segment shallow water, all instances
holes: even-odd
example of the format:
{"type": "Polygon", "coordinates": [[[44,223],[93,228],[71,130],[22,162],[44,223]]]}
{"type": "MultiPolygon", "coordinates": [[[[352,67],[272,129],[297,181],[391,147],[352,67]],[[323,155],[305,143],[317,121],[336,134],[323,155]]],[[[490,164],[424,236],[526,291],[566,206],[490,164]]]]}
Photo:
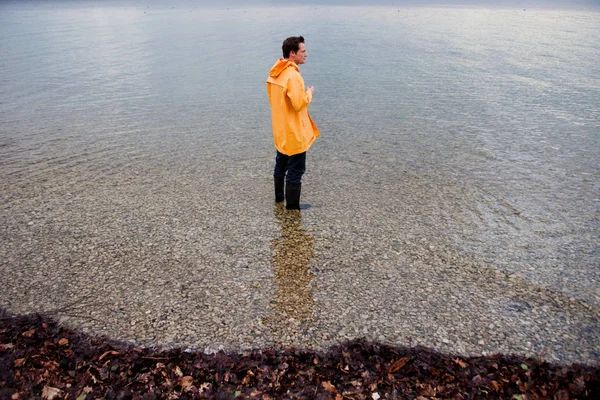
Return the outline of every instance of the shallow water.
{"type": "MultiPolygon", "coordinates": [[[[216,277],[232,259],[247,264],[270,258],[269,244],[280,234],[271,203],[271,173],[273,153],[265,79],[286,35],[305,35],[309,56],[302,70],[306,83],[317,88],[310,110],[323,135],[310,151],[302,199],[313,207],[304,213],[303,224],[315,233],[316,247],[313,269],[328,268],[348,252],[368,270],[394,263],[395,251],[423,242],[429,250],[444,247],[520,279],[596,306],[600,305],[599,235],[600,177],[600,14],[596,12],[457,8],[394,8],[388,7],[226,8],[61,5],[0,4],[0,157],[4,266],[12,280],[41,265],[58,276],[64,260],[77,261],[83,250],[60,241],[112,249],[127,241],[149,245],[155,254],[139,255],[142,265],[152,265],[154,257],[172,258],[180,245],[194,241],[193,257],[216,277]],[[39,239],[31,239],[30,227],[42,226],[39,239]],[[290,11],[299,17],[297,24],[284,22],[290,11]],[[89,244],[94,234],[102,236],[103,243],[89,244]]],[[[4,305],[14,308],[33,299],[5,296],[4,305]]],[[[113,253],[92,259],[105,265],[123,262],[113,253]]],[[[49,291],[69,290],[68,283],[53,285],[49,291]]],[[[404,259],[392,268],[405,268],[404,259]]]]}

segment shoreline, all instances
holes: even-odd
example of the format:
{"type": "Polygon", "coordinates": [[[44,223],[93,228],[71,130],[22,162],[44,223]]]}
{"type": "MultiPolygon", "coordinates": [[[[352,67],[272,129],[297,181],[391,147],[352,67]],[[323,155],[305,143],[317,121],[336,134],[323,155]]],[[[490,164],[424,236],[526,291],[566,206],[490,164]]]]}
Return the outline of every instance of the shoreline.
{"type": "Polygon", "coordinates": [[[291,348],[285,350],[257,349],[239,354],[219,352],[212,355],[178,349],[164,350],[140,348],[101,337],[91,337],[76,331],[62,328],[53,320],[37,316],[14,316],[1,311],[0,320],[0,395],[17,399],[38,396],[45,398],[66,397],[70,398],[134,396],[154,396],[176,398],[254,398],[269,399],[284,396],[292,398],[339,398],[346,396],[363,399],[428,396],[471,398],[481,395],[502,397],[527,396],[592,398],[600,389],[600,366],[548,364],[535,359],[499,354],[482,357],[465,357],[437,352],[427,348],[392,347],[359,339],[336,345],[322,352],[313,352],[291,348]]]}

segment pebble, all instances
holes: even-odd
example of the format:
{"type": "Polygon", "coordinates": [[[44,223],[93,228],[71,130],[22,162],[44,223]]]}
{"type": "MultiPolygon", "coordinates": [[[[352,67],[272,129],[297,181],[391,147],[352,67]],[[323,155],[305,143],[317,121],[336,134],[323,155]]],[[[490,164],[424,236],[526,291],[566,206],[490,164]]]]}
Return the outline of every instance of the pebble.
{"type": "MultiPolygon", "coordinates": [[[[223,163],[224,149],[204,137],[203,142],[183,143],[171,152],[144,155],[137,163],[127,164],[131,156],[116,148],[100,166],[92,160],[71,165],[68,173],[48,175],[45,183],[34,176],[8,175],[0,183],[3,196],[1,251],[4,290],[0,291],[0,306],[16,313],[49,312],[64,324],[145,346],[179,346],[183,348],[236,351],[290,345],[321,349],[360,337],[392,344],[425,346],[467,355],[480,354],[483,345],[489,353],[530,354],[532,337],[550,361],[600,363],[600,300],[598,282],[587,278],[595,263],[581,263],[580,269],[570,269],[555,248],[562,231],[556,226],[532,221],[513,227],[515,215],[499,206],[510,196],[492,195],[425,165],[401,160],[405,153],[389,164],[375,158],[363,160],[367,165],[347,162],[355,157],[351,149],[313,152],[302,199],[314,206],[295,217],[271,204],[271,154],[258,150],[250,156],[231,148],[234,163],[223,163]],[[532,258],[519,245],[524,237],[538,253],[532,258]],[[45,210],[34,214],[36,229],[24,229],[24,220],[31,227],[31,210],[45,210]],[[104,165],[112,165],[108,175],[95,171],[104,165]],[[484,198],[498,207],[491,212],[484,198]],[[541,232],[527,237],[528,228],[541,232]],[[557,236],[545,240],[544,231],[557,236]],[[397,162],[406,173],[398,175],[397,162]],[[490,239],[490,230],[500,235],[490,239]]],[[[573,245],[583,255],[593,239],[583,233],[573,245]]]]}

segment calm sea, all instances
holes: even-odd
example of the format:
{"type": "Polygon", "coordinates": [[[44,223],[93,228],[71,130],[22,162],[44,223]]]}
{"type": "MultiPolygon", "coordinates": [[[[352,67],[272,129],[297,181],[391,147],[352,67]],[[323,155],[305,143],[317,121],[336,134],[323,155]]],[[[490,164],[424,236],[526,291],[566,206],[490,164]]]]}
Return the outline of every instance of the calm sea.
{"type": "MultiPolygon", "coordinates": [[[[311,153],[311,165],[323,165],[349,158],[366,164],[382,179],[396,179],[401,170],[423,175],[440,174],[459,183],[471,193],[458,205],[473,214],[478,227],[456,237],[457,247],[476,256],[500,260],[506,270],[550,281],[552,286],[599,304],[600,132],[600,13],[591,11],[460,8],[326,7],[283,8],[267,7],[200,7],[196,4],[158,5],[29,2],[0,4],[0,174],[5,221],[26,195],[23,186],[42,187],[46,196],[111,179],[118,189],[121,172],[139,168],[152,175],[190,160],[204,166],[204,173],[219,169],[221,164],[261,156],[268,166],[273,153],[265,79],[285,37],[300,34],[306,38],[309,57],[302,70],[306,83],[317,87],[311,112],[323,135],[311,153]]],[[[360,192],[361,180],[341,173],[346,186],[360,192]]],[[[462,232],[458,221],[449,221],[453,232],[462,232]]],[[[162,186],[159,180],[148,185],[162,186]]]]}

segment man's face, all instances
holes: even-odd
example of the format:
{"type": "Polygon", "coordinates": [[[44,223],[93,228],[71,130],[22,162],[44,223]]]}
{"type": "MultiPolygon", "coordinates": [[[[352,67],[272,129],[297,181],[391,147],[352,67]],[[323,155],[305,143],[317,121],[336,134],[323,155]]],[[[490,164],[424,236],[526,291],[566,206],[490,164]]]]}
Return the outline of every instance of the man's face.
{"type": "Polygon", "coordinates": [[[299,65],[305,63],[305,60],[307,56],[306,47],[304,43],[300,43],[298,52],[294,52],[292,51],[291,50],[289,59],[299,65]]]}

